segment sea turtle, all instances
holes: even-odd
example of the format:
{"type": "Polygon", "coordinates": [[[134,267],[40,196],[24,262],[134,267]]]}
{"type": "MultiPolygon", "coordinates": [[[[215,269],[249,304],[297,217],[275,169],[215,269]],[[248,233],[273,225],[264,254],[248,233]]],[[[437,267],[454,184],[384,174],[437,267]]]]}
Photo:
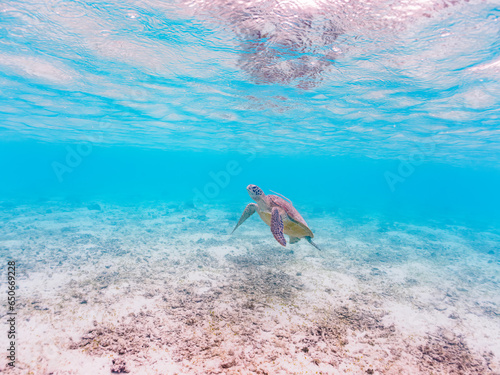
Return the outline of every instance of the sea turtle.
{"type": "Polygon", "coordinates": [[[291,202],[284,199],[276,195],[265,195],[263,191],[257,186],[251,184],[247,186],[247,190],[250,196],[256,203],[251,203],[247,205],[232,233],[248,218],[257,211],[262,220],[269,226],[274,237],[282,246],[286,246],[286,240],[283,234],[287,234],[290,238],[289,242],[292,244],[298,242],[301,238],[305,238],[309,243],[319,250],[321,249],[311,240],[314,236],[312,232],[303,218],[293,206],[291,202]]]}

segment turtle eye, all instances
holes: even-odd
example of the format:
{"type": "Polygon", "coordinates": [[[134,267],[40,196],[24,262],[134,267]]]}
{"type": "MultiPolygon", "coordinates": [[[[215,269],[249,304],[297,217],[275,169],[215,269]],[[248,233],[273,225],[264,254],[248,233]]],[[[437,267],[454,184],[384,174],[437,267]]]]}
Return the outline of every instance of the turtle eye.
{"type": "Polygon", "coordinates": [[[255,195],[262,195],[263,193],[263,192],[259,187],[255,186],[254,186],[252,190],[255,195]]]}

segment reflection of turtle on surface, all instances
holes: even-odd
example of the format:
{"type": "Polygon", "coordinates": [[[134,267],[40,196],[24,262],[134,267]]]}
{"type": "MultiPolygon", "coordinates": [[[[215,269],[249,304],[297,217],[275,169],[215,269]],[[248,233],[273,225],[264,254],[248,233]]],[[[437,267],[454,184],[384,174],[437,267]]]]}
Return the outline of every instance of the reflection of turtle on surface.
{"type": "Polygon", "coordinates": [[[312,232],[305,221],[291,203],[280,197],[275,195],[265,195],[261,189],[255,185],[248,185],[247,190],[250,196],[256,203],[252,203],[248,204],[238,222],[233,230],[233,232],[248,218],[257,211],[262,220],[271,227],[271,231],[276,240],[282,245],[286,247],[286,240],[283,234],[287,234],[290,238],[289,242],[292,244],[297,242],[303,237],[316,248],[320,251],[319,247],[311,240],[314,236],[312,232]]]}

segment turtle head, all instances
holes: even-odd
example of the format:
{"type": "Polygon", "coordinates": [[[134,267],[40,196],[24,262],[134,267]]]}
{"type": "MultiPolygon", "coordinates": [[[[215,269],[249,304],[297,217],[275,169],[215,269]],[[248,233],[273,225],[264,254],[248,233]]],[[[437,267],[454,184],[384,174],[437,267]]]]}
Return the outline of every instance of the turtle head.
{"type": "Polygon", "coordinates": [[[261,190],[258,186],[250,184],[250,185],[247,186],[247,190],[250,196],[253,200],[257,201],[263,197],[265,196],[265,195],[262,189],[261,190]]]}

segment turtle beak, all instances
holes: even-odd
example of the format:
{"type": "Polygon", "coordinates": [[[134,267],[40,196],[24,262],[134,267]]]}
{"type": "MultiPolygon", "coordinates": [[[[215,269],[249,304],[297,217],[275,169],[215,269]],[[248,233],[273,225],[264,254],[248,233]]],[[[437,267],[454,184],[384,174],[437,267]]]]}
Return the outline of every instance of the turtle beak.
{"type": "Polygon", "coordinates": [[[246,188],[249,195],[252,199],[255,199],[255,195],[253,189],[252,191],[252,187],[254,187],[254,185],[248,185],[247,188],[246,188]]]}

